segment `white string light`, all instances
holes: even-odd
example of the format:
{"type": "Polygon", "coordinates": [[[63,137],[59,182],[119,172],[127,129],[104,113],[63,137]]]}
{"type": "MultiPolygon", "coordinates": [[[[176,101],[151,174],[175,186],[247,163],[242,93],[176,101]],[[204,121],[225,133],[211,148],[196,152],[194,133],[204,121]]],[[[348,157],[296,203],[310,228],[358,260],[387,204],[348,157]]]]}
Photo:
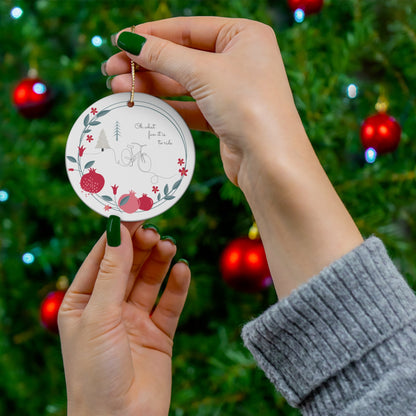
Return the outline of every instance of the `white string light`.
{"type": "Polygon", "coordinates": [[[92,45],[96,47],[98,47],[102,46],[103,42],[102,38],[100,36],[96,35],[97,36],[94,36],[91,40],[92,45]]]}
{"type": "Polygon", "coordinates": [[[365,159],[367,163],[374,163],[377,157],[377,153],[375,149],[370,147],[371,148],[366,149],[365,154],[365,159]]]}
{"type": "Polygon", "coordinates": [[[347,94],[348,98],[353,99],[357,97],[358,93],[358,87],[354,84],[352,83],[348,85],[347,90],[347,94]]]}
{"type": "Polygon", "coordinates": [[[303,9],[299,8],[295,10],[294,14],[294,18],[297,23],[302,23],[304,21],[305,17],[305,13],[303,9]]]}
{"type": "Polygon", "coordinates": [[[32,253],[28,252],[25,252],[22,257],[22,261],[26,264],[31,264],[35,261],[35,257],[32,253]]]}
{"type": "Polygon", "coordinates": [[[11,17],[15,19],[19,19],[23,14],[23,10],[19,7],[15,7],[11,10],[10,15],[11,17]]]}
{"type": "Polygon", "coordinates": [[[0,190],[0,202],[6,202],[8,200],[9,196],[8,192],[5,190],[0,190]]]}

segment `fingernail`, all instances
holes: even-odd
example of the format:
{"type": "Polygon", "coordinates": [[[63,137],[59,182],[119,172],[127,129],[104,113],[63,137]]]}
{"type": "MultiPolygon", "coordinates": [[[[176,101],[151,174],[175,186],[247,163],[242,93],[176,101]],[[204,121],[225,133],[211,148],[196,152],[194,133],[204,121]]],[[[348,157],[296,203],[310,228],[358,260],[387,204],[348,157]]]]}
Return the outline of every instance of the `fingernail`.
{"type": "Polygon", "coordinates": [[[116,34],[112,34],[111,37],[111,42],[113,46],[117,46],[117,37],[118,33],[114,33],[116,34]]]}
{"type": "Polygon", "coordinates": [[[113,247],[117,247],[121,244],[120,225],[120,220],[119,216],[111,215],[108,220],[107,225],[107,241],[109,246],[113,247]]]}
{"type": "Polygon", "coordinates": [[[176,245],[176,241],[173,237],[169,236],[161,236],[161,238],[159,239],[163,240],[167,240],[171,242],[172,244],[176,245]]]}
{"type": "Polygon", "coordinates": [[[105,61],[101,63],[101,71],[102,75],[107,76],[108,76],[108,74],[106,68],[107,61],[105,61]]]}
{"type": "Polygon", "coordinates": [[[107,78],[106,81],[106,85],[107,89],[111,90],[112,88],[111,84],[112,82],[112,78],[113,80],[114,76],[111,76],[107,78]]]}
{"type": "Polygon", "coordinates": [[[146,230],[147,229],[151,229],[158,233],[159,233],[159,230],[157,226],[149,223],[147,223],[143,225],[142,228],[146,230]]]}
{"type": "Polygon", "coordinates": [[[120,34],[117,41],[117,46],[122,49],[134,55],[139,55],[143,46],[147,39],[135,33],[125,31],[120,34]]]}
{"type": "Polygon", "coordinates": [[[178,263],[185,263],[189,268],[189,262],[185,259],[182,258],[178,260],[178,263]]]}

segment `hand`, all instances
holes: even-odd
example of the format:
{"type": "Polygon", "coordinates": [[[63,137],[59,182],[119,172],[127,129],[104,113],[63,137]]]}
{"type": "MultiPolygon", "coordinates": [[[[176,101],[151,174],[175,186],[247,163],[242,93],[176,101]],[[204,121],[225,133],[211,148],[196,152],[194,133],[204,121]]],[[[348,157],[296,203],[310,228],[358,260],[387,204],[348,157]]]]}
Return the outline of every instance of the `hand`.
{"type": "Polygon", "coordinates": [[[362,238],[351,217],[333,188],[312,148],[296,109],[275,35],[271,28],[260,23],[247,20],[212,17],[190,17],[170,19],[142,24],[135,27],[135,32],[143,36],[130,39],[136,54],[126,53],[126,33],[120,44],[120,34],[116,35],[117,43],[124,51],[111,57],[104,68],[109,75],[116,75],[111,84],[114,92],[129,91],[131,87],[130,66],[131,58],[144,69],[138,72],[136,90],[163,97],[191,95],[195,102],[168,101],[180,113],[192,129],[211,130],[220,138],[221,155],[225,171],[230,180],[242,189],[257,222],[278,296],[283,297],[335,260],[362,243],[362,238]]]}
{"type": "MultiPolygon", "coordinates": [[[[138,72],[136,78],[136,90],[157,96],[170,97],[189,95],[194,98],[194,102],[168,101],[178,111],[192,129],[211,130],[220,138],[221,154],[225,171],[232,183],[239,184],[241,168],[251,169],[249,159],[256,152],[270,153],[270,147],[276,148],[276,141],[291,132],[293,136],[305,135],[302,124],[297,113],[274,32],[270,27],[255,21],[214,17],[194,17],[190,18],[176,18],[142,24],[135,27],[135,32],[145,37],[146,41],[138,56],[123,52],[114,55],[106,62],[105,71],[110,75],[118,75],[110,82],[114,92],[129,91],[131,87],[130,58],[147,70],[138,72]],[[265,121],[273,120],[273,134],[266,133],[263,128],[265,121]]],[[[140,37],[132,42],[140,43],[140,37]]]]}
{"type": "Polygon", "coordinates": [[[141,415],[164,416],[168,415],[171,391],[171,364],[173,337],[185,300],[190,280],[190,271],[185,263],[180,262],[173,266],[167,285],[157,306],[153,311],[160,287],[177,247],[169,240],[160,240],[159,234],[151,229],[144,229],[136,224],[129,229],[121,225],[121,244],[117,247],[111,247],[107,244],[106,235],[102,236],[84,262],[65,296],[59,314],[59,325],[67,386],[68,402],[68,415],[133,416],[141,415]]]}

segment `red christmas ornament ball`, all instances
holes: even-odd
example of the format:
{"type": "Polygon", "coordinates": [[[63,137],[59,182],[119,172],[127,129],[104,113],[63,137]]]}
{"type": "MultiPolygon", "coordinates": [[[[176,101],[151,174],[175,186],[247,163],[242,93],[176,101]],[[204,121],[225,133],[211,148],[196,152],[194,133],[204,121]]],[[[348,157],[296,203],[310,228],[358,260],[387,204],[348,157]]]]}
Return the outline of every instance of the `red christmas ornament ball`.
{"type": "Polygon", "coordinates": [[[228,244],[221,255],[220,264],[221,273],[224,280],[229,286],[239,291],[250,293],[261,291],[271,285],[272,281],[263,245],[260,239],[256,239],[252,240],[247,237],[242,237],[234,240],[228,244]]]}
{"type": "Polygon", "coordinates": [[[50,292],[45,298],[42,302],[40,309],[40,319],[43,326],[52,332],[58,333],[58,321],[57,323],[59,309],[60,307],[66,292],[62,290],[57,290],[59,291],[50,292]]]}
{"type": "Polygon", "coordinates": [[[298,9],[300,9],[304,11],[305,15],[314,14],[312,13],[317,13],[322,9],[324,1],[322,0],[288,0],[288,4],[291,10],[294,12],[298,9]]]}
{"type": "Polygon", "coordinates": [[[20,114],[27,118],[38,118],[44,116],[50,109],[52,101],[51,93],[45,82],[38,78],[25,78],[17,85],[13,92],[13,102],[20,114]]]}
{"type": "Polygon", "coordinates": [[[362,124],[360,136],[362,144],[365,149],[371,148],[375,149],[378,154],[393,152],[397,148],[400,141],[401,133],[401,128],[399,123],[391,116],[385,113],[379,113],[366,118],[362,124]]]}

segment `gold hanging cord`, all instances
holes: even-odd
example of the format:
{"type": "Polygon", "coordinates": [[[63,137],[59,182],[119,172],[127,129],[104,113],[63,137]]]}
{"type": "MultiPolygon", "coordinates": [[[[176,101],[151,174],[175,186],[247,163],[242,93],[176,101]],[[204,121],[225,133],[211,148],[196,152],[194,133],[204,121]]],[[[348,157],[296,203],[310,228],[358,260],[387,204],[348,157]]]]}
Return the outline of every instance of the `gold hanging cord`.
{"type": "MultiPolygon", "coordinates": [[[[137,66],[133,60],[131,60],[131,74],[132,84],[130,98],[129,102],[126,104],[130,107],[132,107],[134,106],[134,102],[135,82],[135,73],[137,68],[138,70],[137,66]]],[[[132,26],[131,29],[132,32],[134,32],[135,28],[135,26],[132,26]]]]}

